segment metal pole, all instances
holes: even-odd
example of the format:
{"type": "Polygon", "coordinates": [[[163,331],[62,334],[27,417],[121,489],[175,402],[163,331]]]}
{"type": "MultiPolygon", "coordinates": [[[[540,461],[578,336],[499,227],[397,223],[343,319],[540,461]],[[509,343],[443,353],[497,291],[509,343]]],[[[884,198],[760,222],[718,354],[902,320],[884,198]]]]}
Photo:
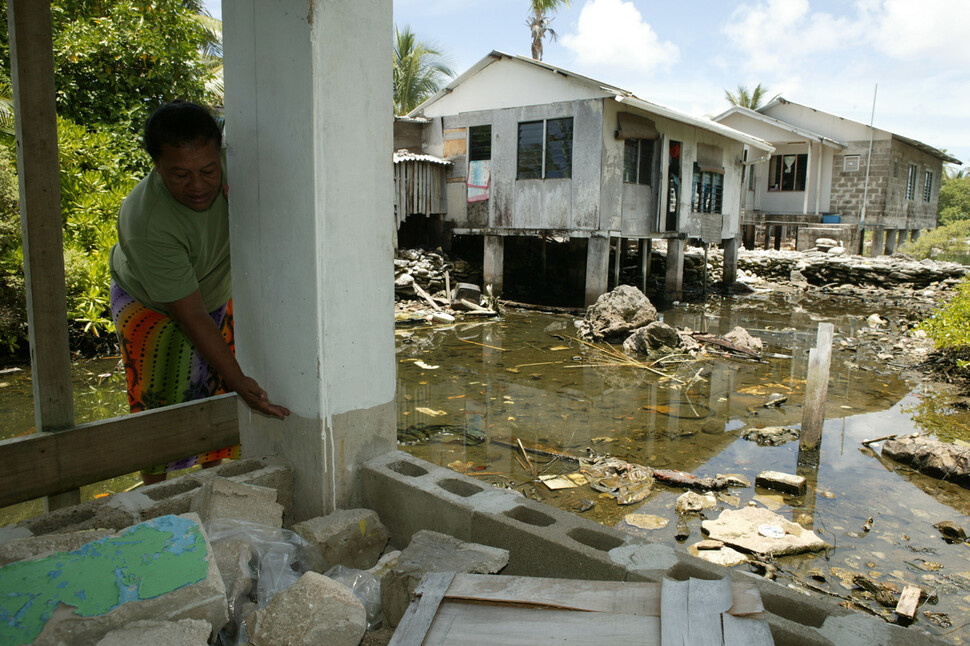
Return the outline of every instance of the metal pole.
{"type": "Polygon", "coordinates": [[[870,132],[868,154],[867,158],[863,200],[861,209],[860,220],[860,229],[864,228],[866,214],[867,198],[873,141],[874,132],[873,131],[874,115],[878,85],[877,83],[874,88],[874,92],[870,123],[870,132]]]}

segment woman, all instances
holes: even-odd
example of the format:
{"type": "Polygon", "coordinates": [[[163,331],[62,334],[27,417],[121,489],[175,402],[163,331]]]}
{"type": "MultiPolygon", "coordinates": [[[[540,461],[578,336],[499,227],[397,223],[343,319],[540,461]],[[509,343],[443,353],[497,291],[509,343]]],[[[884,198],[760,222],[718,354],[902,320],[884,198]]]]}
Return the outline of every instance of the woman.
{"type": "MultiPolygon", "coordinates": [[[[221,154],[222,132],[206,109],[193,103],[178,101],[161,106],[146,122],[143,144],[155,167],[126,197],[119,212],[118,242],[110,251],[112,316],[118,333],[127,378],[129,402],[132,412],[199,399],[225,392],[237,392],[252,409],[283,419],[290,411],[272,403],[257,382],[243,373],[234,356],[227,188],[221,154]]],[[[146,484],[163,480],[167,471],[199,463],[210,467],[223,458],[238,456],[238,445],[142,472],[146,484]]]]}

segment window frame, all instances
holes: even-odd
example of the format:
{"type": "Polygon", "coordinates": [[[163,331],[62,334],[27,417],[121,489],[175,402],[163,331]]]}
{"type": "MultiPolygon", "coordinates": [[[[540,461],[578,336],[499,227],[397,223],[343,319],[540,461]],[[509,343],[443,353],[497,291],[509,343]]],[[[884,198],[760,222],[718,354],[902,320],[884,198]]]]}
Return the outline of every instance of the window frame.
{"type": "Polygon", "coordinates": [[[908,173],[905,194],[905,200],[915,200],[915,195],[917,178],[918,174],[918,170],[916,164],[908,164],[908,173]]]}
{"type": "Polygon", "coordinates": [[[624,140],[623,182],[629,184],[652,186],[653,165],[656,141],[652,139],[632,138],[624,140]],[[631,156],[631,143],[634,150],[631,156]],[[633,179],[629,178],[632,170],[633,179]],[[645,147],[645,143],[650,144],[645,147]]]}
{"type": "Polygon", "coordinates": [[[929,170],[924,170],[923,202],[927,203],[931,202],[933,182],[933,172],[929,170]]]}
{"type": "Polygon", "coordinates": [[[808,170],[808,153],[782,153],[774,156],[769,169],[768,192],[803,192],[807,190],[808,170]],[[790,173],[784,172],[784,158],[794,158],[792,169],[790,173]],[[791,175],[791,186],[787,189],[784,175],[791,175]]]}
{"type": "Polygon", "coordinates": [[[574,132],[574,118],[570,116],[548,118],[518,122],[517,126],[516,159],[516,180],[527,179],[571,179],[572,175],[574,132]],[[535,128],[536,124],[542,124],[538,144],[534,141],[527,144],[530,149],[526,151],[528,159],[523,153],[523,128],[534,131],[528,134],[535,139],[535,128]],[[550,139],[564,133],[568,128],[568,138],[550,139]],[[558,158],[563,160],[564,168],[557,168],[558,158]],[[550,122],[563,126],[551,130],[550,122]]]}
{"type": "Polygon", "coordinates": [[[491,159],[492,136],[492,128],[491,124],[482,124],[468,127],[468,161],[485,161],[491,159]],[[487,131],[487,144],[484,142],[485,138],[480,134],[484,131],[487,131]],[[477,139],[474,133],[480,133],[477,139]]]}
{"type": "Polygon", "coordinates": [[[698,163],[694,161],[691,197],[691,209],[693,213],[723,214],[724,171],[708,169],[703,170],[698,163]],[[709,178],[709,182],[704,181],[709,178]]]}

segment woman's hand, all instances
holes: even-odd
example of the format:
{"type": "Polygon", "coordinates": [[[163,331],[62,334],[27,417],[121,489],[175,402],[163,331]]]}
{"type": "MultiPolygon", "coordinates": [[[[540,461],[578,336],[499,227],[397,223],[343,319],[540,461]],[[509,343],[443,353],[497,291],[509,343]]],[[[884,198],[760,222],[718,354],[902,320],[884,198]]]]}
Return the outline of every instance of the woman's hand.
{"type": "Polygon", "coordinates": [[[266,391],[262,389],[255,380],[247,376],[243,375],[237,384],[227,384],[232,391],[240,395],[249,407],[265,414],[282,419],[289,415],[290,411],[283,406],[270,403],[266,391]]]}

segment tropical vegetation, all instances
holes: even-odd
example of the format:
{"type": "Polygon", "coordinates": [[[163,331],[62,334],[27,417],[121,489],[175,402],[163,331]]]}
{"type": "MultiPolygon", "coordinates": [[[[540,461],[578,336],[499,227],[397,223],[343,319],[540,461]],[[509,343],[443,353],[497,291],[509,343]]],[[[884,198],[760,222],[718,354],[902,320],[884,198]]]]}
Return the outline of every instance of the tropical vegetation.
{"type": "Polygon", "coordinates": [[[762,104],[768,89],[764,88],[760,82],[753,90],[749,90],[746,86],[739,84],[735,93],[725,89],[725,97],[731,104],[753,110],[757,110],[762,104]]]}
{"type": "Polygon", "coordinates": [[[557,39],[557,34],[551,27],[553,18],[550,14],[559,8],[569,6],[569,0],[531,0],[530,7],[530,12],[527,18],[526,25],[530,28],[531,36],[531,48],[532,58],[541,61],[543,54],[543,41],[547,36],[553,41],[557,39]]]}
{"type": "Polygon", "coordinates": [[[424,101],[438,92],[446,80],[454,75],[443,54],[436,44],[419,40],[410,27],[406,25],[401,31],[395,24],[394,33],[393,62],[393,86],[394,110],[396,115],[407,114],[424,101]]]}
{"type": "MultiPolygon", "coordinates": [[[[121,201],[150,167],[150,160],[140,148],[140,131],[146,118],[159,104],[177,97],[209,104],[221,102],[221,96],[209,90],[220,57],[218,23],[199,15],[203,4],[198,0],[52,0],[52,19],[61,180],[61,205],[64,221],[65,269],[72,344],[75,350],[99,351],[113,341],[109,307],[108,252],[116,240],[116,218],[121,201]]],[[[0,351],[24,351],[27,345],[23,266],[15,168],[6,1],[0,0],[0,351]]]]}

